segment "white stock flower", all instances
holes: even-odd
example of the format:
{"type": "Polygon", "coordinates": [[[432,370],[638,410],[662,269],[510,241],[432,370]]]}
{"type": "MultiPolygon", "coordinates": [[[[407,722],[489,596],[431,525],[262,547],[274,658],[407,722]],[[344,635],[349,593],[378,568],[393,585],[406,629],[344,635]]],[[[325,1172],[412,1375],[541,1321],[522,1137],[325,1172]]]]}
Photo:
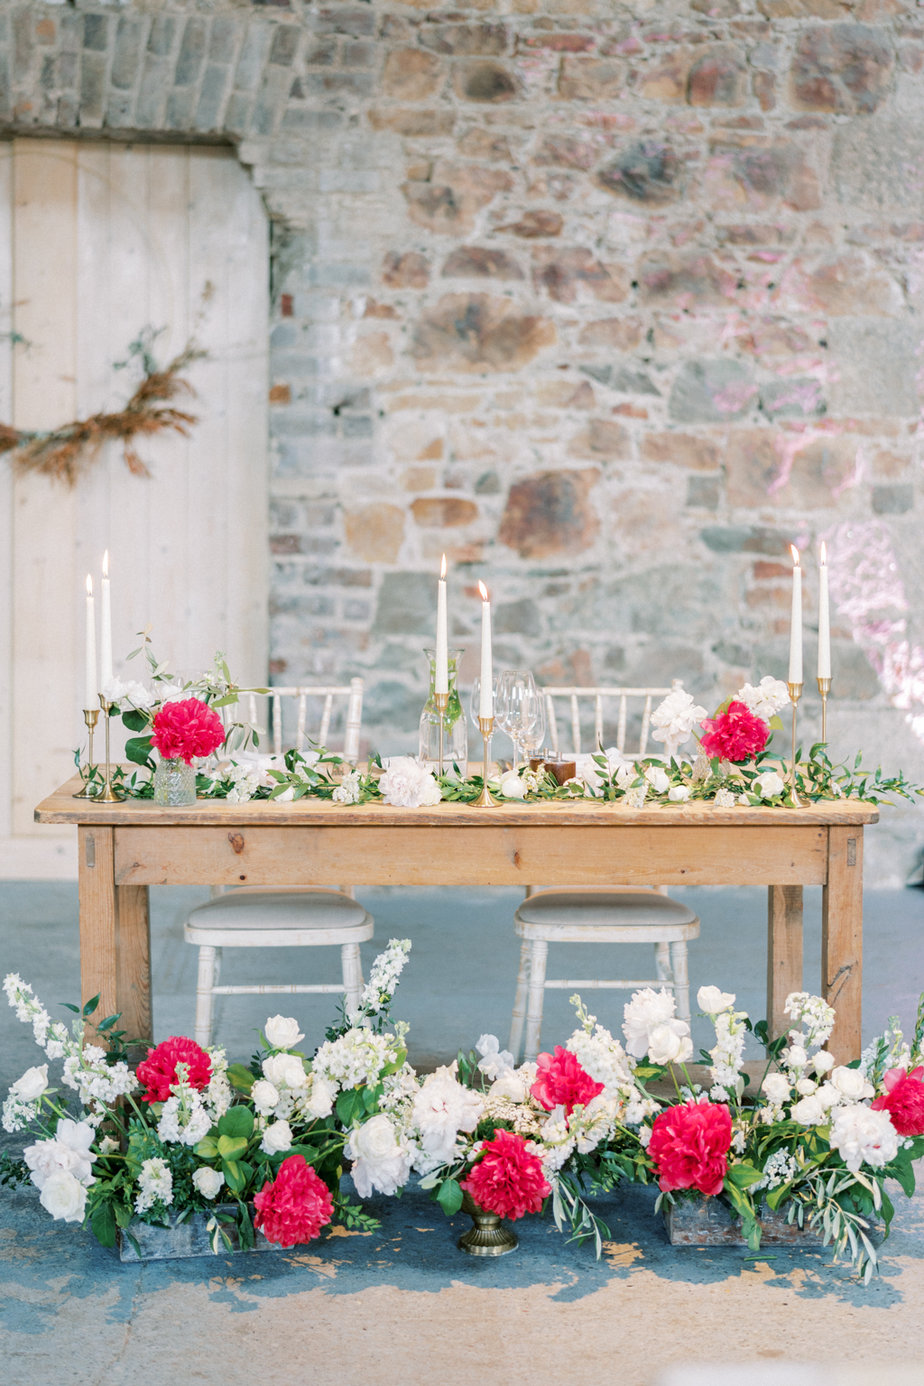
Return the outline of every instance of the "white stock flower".
{"type": "Polygon", "coordinates": [[[770,1102],[781,1107],[789,1098],[791,1089],[789,1081],[782,1073],[772,1072],[765,1076],[761,1085],[761,1090],[770,1102]]]}
{"type": "Polygon", "coordinates": [[[895,1158],[898,1152],[899,1142],[898,1134],[887,1112],[873,1109],[861,1103],[840,1107],[834,1112],[829,1139],[831,1146],[838,1151],[848,1169],[856,1174],[863,1164],[875,1169],[881,1168],[895,1158]]]}
{"type": "Polygon", "coordinates": [[[649,1034],[648,1049],[649,1056],[655,1064],[664,1064],[676,1062],[684,1063],[692,1056],[693,1048],[688,1026],[683,1021],[674,1019],[655,1026],[649,1034]]]}
{"type": "Polygon", "coordinates": [[[847,1102],[855,1103],[874,1096],[874,1088],[867,1080],[862,1070],[841,1066],[835,1066],[830,1073],[830,1080],[847,1102]]]}
{"type": "Polygon", "coordinates": [[[395,1125],[387,1115],[380,1113],[352,1131],[345,1144],[345,1154],[353,1161],[351,1175],[358,1194],[362,1198],[368,1198],[375,1191],[391,1197],[407,1182],[411,1168],[412,1150],[405,1141],[400,1140],[395,1125]]]}
{"type": "Polygon", "coordinates": [[[768,723],[774,715],[789,702],[789,695],[786,683],[771,676],[764,676],[756,687],[747,682],[735,696],[735,700],[743,703],[754,716],[768,723]]]}
{"type": "Polygon", "coordinates": [[[692,791],[689,785],[679,785],[670,787],[668,794],[668,799],[672,802],[686,802],[690,799],[692,791]]]}
{"type": "Polygon", "coordinates": [[[453,1065],[440,1067],[426,1077],[413,1102],[412,1119],[420,1134],[420,1143],[424,1154],[441,1163],[449,1161],[453,1154],[459,1132],[469,1133],[475,1128],[482,1112],[483,1102],[482,1097],[458,1083],[453,1065]]]}
{"type": "Polygon", "coordinates": [[[210,1200],[215,1198],[224,1184],[224,1175],[210,1166],[201,1166],[192,1173],[192,1182],[197,1191],[205,1198],[210,1200]]]}
{"type": "Polygon", "coordinates": [[[296,1090],[307,1086],[307,1077],[302,1060],[297,1056],[286,1053],[278,1053],[268,1056],[262,1063],[263,1076],[278,1089],[288,1088],[296,1090]]]}
{"type": "Polygon", "coordinates": [[[281,1050],[291,1050],[304,1038],[304,1033],[299,1030],[298,1023],[294,1018],[277,1015],[268,1018],[264,1026],[264,1034],[268,1044],[271,1048],[281,1050]]]}
{"type": "Polygon", "coordinates": [[[733,791],[723,786],[717,790],[714,800],[715,807],[720,808],[728,808],[737,805],[737,797],[733,791]]]}
{"type": "Polygon", "coordinates": [[[695,704],[693,697],[686,690],[676,689],[665,697],[652,714],[650,726],[652,739],[665,743],[667,753],[672,755],[681,744],[689,739],[694,726],[703,718],[707,716],[707,710],[695,704]]]}
{"type": "Polygon", "coordinates": [[[138,1190],[134,1202],[135,1211],[139,1213],[145,1212],[158,1202],[168,1207],[173,1201],[173,1180],[171,1170],[163,1159],[155,1157],[143,1161],[138,1177],[138,1190]]]}
{"type": "Polygon", "coordinates": [[[85,1185],[72,1173],[66,1170],[59,1169],[49,1175],[42,1185],[39,1202],[54,1219],[69,1222],[82,1222],[85,1212],[87,1193],[85,1185]]]}
{"type": "Polygon", "coordinates": [[[736,997],[734,993],[727,993],[714,986],[702,986],[697,993],[697,1004],[703,1013],[710,1016],[714,1016],[734,1005],[736,997]]]}
{"type": "Polygon", "coordinates": [[[336,1096],[336,1087],[319,1074],[313,1074],[309,1093],[302,1105],[307,1114],[316,1119],[323,1119],[331,1114],[336,1096]]]}
{"type": "Polygon", "coordinates": [[[280,1100],[280,1093],[275,1084],[266,1079],[259,1079],[252,1085],[251,1096],[256,1112],[263,1116],[269,1115],[276,1107],[280,1100]]]}
{"type": "Polygon", "coordinates": [[[349,772],[334,789],[332,796],[333,802],[344,804],[359,803],[361,796],[361,776],[359,771],[354,769],[349,772]]]}
{"type": "Polygon", "coordinates": [[[633,993],[630,1001],[625,1004],[623,1030],[626,1037],[626,1051],[635,1058],[642,1058],[648,1053],[649,1039],[652,1030],[657,1026],[674,1018],[675,1002],[672,994],[664,990],[657,992],[648,987],[633,993]]]}
{"type": "Polygon", "coordinates": [[[268,1126],[264,1132],[260,1147],[263,1152],[270,1155],[279,1154],[291,1148],[293,1141],[293,1135],[289,1123],[284,1120],[279,1120],[268,1126]]]}
{"type": "Polygon", "coordinates": [[[416,808],[431,806],[440,802],[441,790],[433,775],[410,756],[390,757],[385,771],[379,781],[379,788],[384,802],[395,806],[416,808]]]}
{"type": "Polygon", "coordinates": [[[786,788],[784,779],[775,770],[768,770],[757,776],[752,783],[752,788],[762,799],[767,800],[777,797],[783,794],[786,788]]]}
{"type": "Polygon", "coordinates": [[[10,1093],[15,1095],[21,1102],[34,1102],[48,1089],[48,1064],[28,1068],[10,1087],[10,1093]]]}

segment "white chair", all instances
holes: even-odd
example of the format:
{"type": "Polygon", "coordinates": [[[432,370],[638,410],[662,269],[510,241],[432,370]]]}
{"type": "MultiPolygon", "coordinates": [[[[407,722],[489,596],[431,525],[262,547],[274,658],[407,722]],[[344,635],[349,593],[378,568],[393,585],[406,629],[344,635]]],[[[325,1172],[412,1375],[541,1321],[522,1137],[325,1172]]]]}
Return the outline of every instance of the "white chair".
{"type": "MultiPolygon", "coordinates": [[[[215,995],[266,994],[344,993],[348,1007],[359,1003],[363,985],[359,945],[373,937],[373,917],[353,898],[350,889],[282,888],[244,887],[213,891],[213,898],[191,912],[184,926],[184,938],[199,949],[194,1038],[201,1046],[210,1043],[215,995]],[[340,947],[341,981],[335,983],[219,985],[222,948],[315,947],[340,947]]],[[[277,687],[264,694],[245,691],[240,699],[250,727],[259,733],[261,750],[268,735],[275,754],[281,754],[288,730],[286,712],[294,713],[294,743],[303,752],[308,746],[308,725],[317,725],[316,744],[326,745],[338,701],[345,702],[342,754],[351,763],[358,758],[363,692],[363,681],[356,677],[346,686],[277,687]],[[320,705],[315,722],[310,715],[320,705]]]]}
{"type": "MultiPolygon", "coordinates": [[[[543,889],[528,886],[525,898],[515,913],[515,931],[522,941],[509,1044],[515,1059],[523,1048],[525,1059],[534,1060],[539,1051],[545,989],[575,990],[665,988],[674,992],[678,1016],[690,1020],[687,941],[699,936],[699,919],[688,907],[668,896],[664,887],[625,887],[614,886],[543,889]],[[655,948],[655,977],[638,979],[559,979],[546,976],[549,943],[653,943],[655,948]]],[[[682,684],[675,680],[671,687],[544,687],[548,743],[557,756],[581,755],[582,750],[616,746],[622,754],[640,757],[647,753],[652,705],[682,684]],[[565,702],[568,714],[561,719],[570,731],[570,742],[563,743],[559,730],[560,710],[556,703],[565,702]],[[594,740],[588,742],[581,730],[592,723],[594,740]],[[605,716],[615,703],[615,719],[605,716]],[[631,750],[625,749],[631,731],[631,750]]]]}

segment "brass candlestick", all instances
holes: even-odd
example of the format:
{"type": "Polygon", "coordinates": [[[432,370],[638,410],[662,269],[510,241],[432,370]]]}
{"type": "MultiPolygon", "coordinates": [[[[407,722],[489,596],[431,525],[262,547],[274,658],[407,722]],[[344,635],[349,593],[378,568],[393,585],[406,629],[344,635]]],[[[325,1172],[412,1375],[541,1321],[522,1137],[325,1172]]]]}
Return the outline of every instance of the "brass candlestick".
{"type": "Polygon", "coordinates": [[[832,680],[830,676],[826,678],[818,677],[817,682],[818,689],[822,702],[822,722],[821,739],[823,743],[827,744],[827,701],[831,686],[832,680]]]}
{"type": "Polygon", "coordinates": [[[489,746],[495,720],[493,716],[483,717],[479,715],[478,723],[483,739],[483,787],[479,798],[475,801],[477,806],[488,806],[495,805],[496,801],[490,793],[488,787],[489,765],[489,746]]]}
{"type": "Polygon", "coordinates": [[[113,786],[111,776],[110,749],[110,729],[109,725],[110,713],[114,704],[107,701],[104,695],[100,694],[100,704],[105,720],[105,778],[103,786],[99,794],[94,797],[103,802],[120,802],[126,797],[123,791],[113,786]]]}
{"type": "Polygon", "coordinates": [[[88,732],[89,741],[88,752],[88,769],[89,773],[87,781],[81,790],[72,796],[79,799],[95,799],[97,796],[93,788],[92,779],[92,773],[95,768],[93,745],[95,727],[99,717],[99,708],[85,708],[82,713],[88,732]]]}
{"type": "Polygon", "coordinates": [[[434,693],[433,698],[439,714],[439,726],[438,745],[439,777],[442,777],[444,770],[444,737],[445,715],[448,706],[449,696],[448,692],[434,693]]]}
{"type": "Polygon", "coordinates": [[[790,782],[791,801],[793,807],[802,807],[802,802],[797,795],[796,780],[797,724],[797,707],[803,691],[803,682],[788,682],[787,686],[792,708],[792,752],[790,782]]]}

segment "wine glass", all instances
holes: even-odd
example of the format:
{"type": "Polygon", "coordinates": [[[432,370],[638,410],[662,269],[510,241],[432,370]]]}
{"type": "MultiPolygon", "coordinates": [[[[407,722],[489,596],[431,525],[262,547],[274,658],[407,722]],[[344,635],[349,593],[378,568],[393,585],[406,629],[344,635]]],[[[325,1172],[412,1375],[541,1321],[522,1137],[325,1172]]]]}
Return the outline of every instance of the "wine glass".
{"type": "Polygon", "coordinates": [[[522,736],[532,731],[540,715],[541,701],[532,672],[523,670],[505,670],[500,677],[496,707],[496,722],[512,740],[514,752],[513,770],[518,769],[520,758],[520,743],[522,736]]]}
{"type": "MultiPolygon", "coordinates": [[[[470,706],[470,717],[475,728],[480,731],[480,717],[479,713],[481,680],[480,675],[476,675],[472,684],[470,706]]],[[[496,721],[499,677],[495,674],[492,678],[492,704],[494,708],[496,721]]]]}
{"type": "Polygon", "coordinates": [[[528,761],[537,754],[541,752],[546,732],[546,715],[545,700],[540,688],[537,695],[536,717],[530,728],[525,731],[521,731],[520,740],[524,755],[524,759],[528,761]]]}

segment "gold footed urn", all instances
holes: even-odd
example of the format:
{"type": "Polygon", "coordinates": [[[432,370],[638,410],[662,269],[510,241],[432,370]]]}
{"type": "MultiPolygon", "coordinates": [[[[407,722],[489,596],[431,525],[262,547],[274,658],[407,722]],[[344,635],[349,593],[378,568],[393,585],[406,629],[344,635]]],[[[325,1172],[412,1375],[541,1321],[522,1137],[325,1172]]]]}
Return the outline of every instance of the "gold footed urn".
{"type": "Polygon", "coordinates": [[[516,1249],[518,1245],[518,1238],[505,1224],[498,1214],[484,1210],[474,1201],[469,1193],[463,1190],[463,1200],[461,1210],[471,1216],[473,1223],[472,1228],[460,1237],[457,1244],[460,1249],[471,1255],[483,1257],[495,1257],[504,1255],[516,1249]]]}

